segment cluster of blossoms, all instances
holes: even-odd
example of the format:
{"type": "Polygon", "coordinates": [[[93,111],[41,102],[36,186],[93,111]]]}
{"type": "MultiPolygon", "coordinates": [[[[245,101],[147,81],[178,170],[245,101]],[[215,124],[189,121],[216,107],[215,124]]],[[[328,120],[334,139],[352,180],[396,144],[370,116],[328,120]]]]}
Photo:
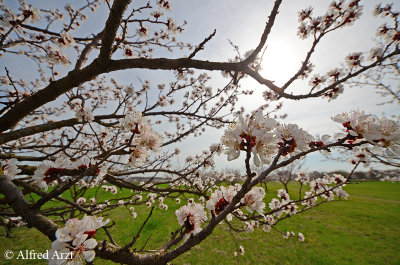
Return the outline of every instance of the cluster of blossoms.
{"type": "MultiPolygon", "coordinates": [[[[204,197],[200,204],[194,202],[192,198],[189,200],[187,205],[183,206],[178,210],[176,211],[176,215],[181,226],[185,225],[187,236],[193,233],[195,234],[202,230],[201,229],[200,224],[208,218],[204,209],[204,197]]],[[[221,186],[212,193],[209,200],[206,203],[206,208],[211,211],[217,216],[231,203],[233,198],[241,187],[238,185],[225,187],[221,186]]],[[[247,193],[241,200],[241,205],[245,206],[247,210],[251,213],[255,211],[262,215],[265,208],[265,204],[263,200],[265,196],[265,192],[263,188],[259,187],[255,187],[247,193]]],[[[258,227],[258,222],[252,221],[245,226],[246,231],[250,232],[254,230],[254,227],[258,227]]],[[[234,209],[236,214],[243,216],[243,213],[238,209],[234,209]]],[[[228,222],[232,220],[232,215],[228,213],[227,218],[228,222]]]]}
{"type": "Polygon", "coordinates": [[[213,178],[213,176],[217,176],[217,174],[213,174],[213,173],[205,175],[206,174],[201,174],[198,172],[194,172],[196,173],[192,174],[190,179],[183,179],[178,177],[174,178],[173,183],[170,184],[171,187],[178,187],[180,186],[193,187],[200,190],[204,190],[208,187],[215,185],[218,181],[217,179],[213,178]]]}
{"type": "Polygon", "coordinates": [[[305,64],[304,62],[300,63],[303,65],[303,70],[300,74],[299,78],[304,79],[306,78],[313,72],[315,65],[309,62],[305,64]]]}
{"type": "MultiPolygon", "coordinates": [[[[344,92],[344,88],[342,84],[337,84],[339,85],[336,85],[331,89],[322,95],[330,100],[336,99],[338,96],[344,92]]],[[[343,69],[335,68],[327,72],[326,77],[327,80],[332,84],[336,83],[342,75],[343,75],[344,71],[343,69]]]]}
{"type": "Polygon", "coordinates": [[[100,203],[95,205],[94,208],[94,209],[98,211],[94,212],[92,213],[96,213],[100,212],[105,209],[109,207],[111,207],[111,203],[107,200],[105,200],[104,203],[100,203]]]}
{"type": "MultiPolygon", "coordinates": [[[[77,182],[76,185],[82,188],[93,188],[97,186],[102,182],[102,178],[99,178],[98,175],[100,175],[100,172],[95,179],[82,179],[77,182]]],[[[102,174],[102,175],[103,176],[105,173],[102,174]]]]}
{"type": "Polygon", "coordinates": [[[330,6],[326,14],[322,16],[313,17],[312,13],[313,9],[312,7],[303,10],[298,13],[299,19],[300,24],[298,28],[298,34],[300,38],[305,39],[310,36],[314,36],[322,33],[333,27],[347,26],[351,25],[361,16],[362,12],[362,7],[363,6],[359,5],[360,0],[353,0],[349,1],[342,0],[338,1],[333,1],[330,6]]]}
{"type": "Polygon", "coordinates": [[[27,224],[23,221],[21,216],[17,216],[19,217],[9,217],[4,219],[4,223],[9,227],[20,227],[25,225],[27,224]]]}
{"type": "Polygon", "coordinates": [[[210,172],[209,172],[201,177],[207,180],[204,182],[209,183],[212,185],[215,183],[226,181],[232,183],[242,178],[243,176],[240,175],[239,172],[235,173],[231,173],[222,171],[221,172],[214,171],[210,172]]]}
{"type": "Polygon", "coordinates": [[[143,199],[142,195],[137,194],[132,197],[133,200],[138,202],[142,201],[142,197],[143,199]]]}
{"type": "Polygon", "coordinates": [[[374,115],[366,114],[364,112],[352,111],[353,112],[338,114],[332,118],[334,121],[342,124],[348,134],[348,143],[354,143],[365,140],[374,145],[385,148],[386,154],[390,156],[395,156],[400,154],[400,127],[398,123],[392,120],[386,119],[380,119],[374,115]]]}
{"type": "Polygon", "coordinates": [[[360,67],[364,59],[362,53],[358,52],[353,52],[355,53],[352,53],[347,56],[346,57],[345,61],[346,63],[349,67],[351,69],[355,68],[360,67]]]}
{"type": "Polygon", "coordinates": [[[48,46],[46,50],[47,50],[47,54],[43,59],[42,58],[43,62],[48,62],[51,64],[61,64],[65,66],[67,66],[71,64],[67,55],[60,50],[54,47],[50,46],[48,46]]]}
{"type": "Polygon", "coordinates": [[[94,119],[93,113],[91,108],[87,106],[83,106],[77,105],[79,106],[75,106],[74,110],[75,112],[75,116],[80,122],[87,121],[93,121],[94,119]]]}
{"type": "Polygon", "coordinates": [[[201,154],[197,154],[193,157],[194,156],[190,156],[186,157],[185,162],[188,164],[202,165],[205,168],[209,168],[209,167],[213,168],[215,165],[213,154],[219,152],[211,152],[207,150],[203,150],[201,154]]]}
{"type": "MultiPolygon", "coordinates": [[[[313,75],[309,80],[309,84],[311,88],[310,91],[312,91],[316,88],[320,88],[321,86],[326,84],[330,86],[331,88],[323,94],[323,98],[328,98],[328,101],[335,99],[344,92],[344,88],[342,84],[337,84],[337,82],[341,76],[343,76],[345,69],[334,68],[326,73],[325,75],[321,75],[317,74],[313,75]]],[[[300,73],[299,78],[304,79],[308,77],[312,73],[314,66],[311,62],[306,64],[302,63],[302,68],[300,73]]],[[[354,58],[349,55],[346,62],[348,62],[349,58],[354,58]]]]}
{"type": "Polygon", "coordinates": [[[90,8],[93,12],[97,5],[96,0],[82,8],[76,9],[69,4],[65,5],[65,10],[68,16],[59,9],[39,9],[27,3],[23,0],[18,0],[20,8],[16,11],[10,10],[4,2],[0,0],[0,34],[2,34],[4,40],[8,39],[11,43],[15,42],[19,43],[22,41],[32,44],[24,46],[18,53],[23,54],[28,57],[33,58],[42,64],[47,63],[51,65],[62,64],[66,66],[70,64],[67,54],[61,49],[73,47],[79,50],[74,38],[68,33],[73,31],[80,26],[82,21],[86,20],[87,17],[83,11],[90,8]],[[64,21],[63,25],[70,25],[63,28],[59,34],[54,33],[47,35],[45,28],[40,28],[44,23],[52,21],[63,20],[67,17],[71,18],[70,24],[64,21]],[[40,51],[45,55],[41,56],[38,55],[32,56],[32,51],[38,52],[34,48],[33,42],[44,48],[40,51]],[[27,28],[28,23],[30,27],[34,24],[42,23],[40,27],[27,28]]]}
{"type": "Polygon", "coordinates": [[[17,32],[21,30],[21,28],[19,24],[25,21],[30,21],[28,22],[34,23],[40,20],[41,18],[40,10],[32,5],[28,5],[25,1],[19,0],[20,7],[18,14],[13,11],[6,6],[2,0],[0,3],[0,18],[1,16],[0,23],[0,33],[3,34],[10,30],[13,27],[17,32]]]}
{"type": "Polygon", "coordinates": [[[309,184],[310,178],[309,174],[302,172],[300,173],[299,173],[295,179],[295,181],[299,182],[302,185],[306,185],[308,182],[309,184]]]}
{"type": "Polygon", "coordinates": [[[14,179],[17,174],[21,172],[21,171],[22,170],[18,169],[17,164],[18,160],[14,158],[6,160],[4,160],[0,161],[0,175],[3,175],[10,179],[14,179]]]}
{"type": "MultiPolygon", "coordinates": [[[[134,29],[135,33],[134,37],[138,37],[143,44],[139,47],[144,47],[149,46],[150,43],[154,45],[162,45],[168,48],[169,51],[172,51],[172,47],[171,42],[176,42],[177,47],[185,47],[192,48],[190,44],[185,44],[181,42],[177,42],[173,35],[180,33],[184,30],[185,22],[180,26],[178,26],[174,19],[170,17],[166,18],[164,12],[165,11],[170,11],[171,7],[171,1],[156,0],[155,2],[159,8],[157,9],[151,9],[152,11],[148,13],[148,19],[136,21],[138,24],[134,29]],[[158,29],[155,25],[156,24],[164,26],[165,28],[158,29]],[[163,44],[161,43],[166,40],[172,40],[167,44],[163,44]]],[[[148,57],[152,55],[153,51],[153,47],[137,49],[137,45],[130,45],[133,43],[126,40],[132,37],[127,37],[127,27],[114,39],[118,42],[122,43],[121,47],[123,51],[124,56],[128,58],[132,58],[136,55],[133,53],[137,53],[138,57],[148,57]]],[[[146,8],[150,7],[149,4],[146,8]]]]}
{"type": "Polygon", "coordinates": [[[267,163],[276,150],[277,139],[273,136],[272,130],[276,128],[277,124],[276,120],[269,118],[264,118],[261,109],[249,117],[245,118],[243,116],[239,116],[239,121],[232,124],[230,126],[225,132],[221,139],[221,143],[227,148],[223,151],[227,154],[229,160],[238,159],[241,150],[246,151],[251,151],[254,156],[254,163],[259,166],[261,162],[267,163]]]}
{"type": "MultiPolygon", "coordinates": [[[[103,212],[104,209],[108,208],[113,209],[124,205],[127,207],[132,204],[133,204],[136,199],[135,196],[131,200],[113,199],[111,203],[109,200],[105,200],[104,202],[96,204],[97,201],[96,198],[92,198],[89,200],[90,204],[91,205],[85,205],[87,201],[86,198],[82,197],[78,198],[76,202],[77,204],[81,204],[83,206],[89,206],[94,212],[92,213],[98,213],[103,212]]],[[[133,218],[137,218],[137,214],[134,207],[130,207],[129,209],[131,212],[133,218]]]]}
{"type": "MultiPolygon", "coordinates": [[[[316,42],[325,34],[341,27],[350,25],[360,18],[363,8],[360,4],[360,0],[342,0],[338,1],[333,1],[330,5],[327,13],[322,16],[314,16],[312,7],[303,10],[298,13],[300,24],[298,28],[298,34],[302,40],[312,36],[316,42]]],[[[393,47],[400,42],[400,31],[398,17],[399,12],[393,10],[391,5],[382,6],[378,5],[374,11],[374,15],[393,19],[392,25],[385,24],[378,28],[377,36],[383,39],[388,45],[393,47]]],[[[366,58],[372,62],[377,61],[382,59],[385,53],[387,54],[391,51],[388,48],[384,49],[380,47],[375,47],[370,50],[369,55],[358,52],[351,53],[345,58],[345,62],[348,67],[341,69],[338,73],[342,75],[353,70],[357,70],[363,66],[362,63],[366,58]]],[[[336,84],[330,86],[328,91],[324,92],[323,96],[331,100],[336,98],[339,94],[343,93],[343,85],[334,83],[336,84]]],[[[310,79],[311,91],[323,84],[332,75],[328,74],[324,76],[317,75],[310,79]]],[[[307,77],[312,69],[309,62],[302,66],[302,71],[299,77],[302,78],[307,77]]],[[[338,81],[338,76],[333,76],[334,82],[338,81]]]]}
{"type": "Polygon", "coordinates": [[[378,28],[377,32],[376,33],[377,36],[383,38],[386,42],[391,43],[393,42],[398,44],[400,41],[400,30],[398,22],[398,16],[399,12],[392,9],[392,5],[390,4],[383,6],[380,3],[375,9],[373,13],[376,16],[384,17],[388,17],[392,18],[395,22],[393,26],[388,26],[390,25],[385,24],[378,28]]]}
{"type": "Polygon", "coordinates": [[[296,235],[293,231],[288,231],[282,236],[286,239],[289,239],[290,237],[298,237],[296,238],[300,241],[304,241],[305,239],[304,235],[300,232],[299,232],[297,236],[296,235]]]}
{"type": "Polygon", "coordinates": [[[355,165],[360,163],[364,165],[364,166],[368,166],[368,165],[370,161],[370,155],[365,148],[353,148],[351,156],[348,161],[352,164],[355,165]]]}
{"type": "Polygon", "coordinates": [[[326,175],[322,178],[318,178],[309,182],[311,190],[304,195],[306,200],[301,203],[304,205],[312,205],[316,202],[317,198],[314,196],[321,194],[323,198],[329,201],[333,200],[335,195],[340,198],[347,199],[348,195],[342,188],[345,184],[347,180],[346,178],[339,174],[333,174],[333,176],[326,175]]]}
{"type": "Polygon", "coordinates": [[[150,124],[150,121],[139,112],[133,108],[130,112],[126,114],[124,118],[120,119],[120,123],[124,130],[130,133],[126,139],[126,141],[130,148],[130,154],[128,160],[127,166],[134,168],[142,165],[147,159],[147,150],[151,150],[155,153],[159,152],[162,142],[161,136],[154,132],[150,124]]]}
{"type": "MultiPolygon", "coordinates": [[[[273,211],[273,215],[277,218],[279,218],[282,214],[286,213],[288,215],[293,215],[297,213],[297,209],[298,207],[295,203],[290,200],[290,197],[286,190],[282,189],[278,190],[278,198],[273,198],[269,204],[269,208],[273,211]]],[[[272,219],[267,221],[268,224],[273,223],[271,224],[275,223],[272,219]]],[[[269,218],[272,218],[271,215],[269,218]]]]}
{"type": "Polygon", "coordinates": [[[207,216],[203,206],[200,204],[192,202],[179,208],[175,213],[177,217],[179,225],[184,226],[185,230],[185,241],[189,238],[191,234],[196,234],[202,230],[201,228],[201,224],[205,221],[207,220],[207,216]]]}
{"type": "Polygon", "coordinates": [[[55,41],[57,45],[61,48],[69,48],[73,46],[74,46],[75,42],[74,38],[67,32],[64,32],[60,34],[60,38],[56,39],[55,41]]]}
{"type": "MultiPolygon", "coordinates": [[[[90,168],[94,167],[87,158],[83,158],[73,162],[67,157],[60,157],[53,161],[49,160],[45,160],[39,164],[32,177],[38,184],[40,188],[48,189],[48,185],[59,179],[63,174],[65,172],[69,170],[75,170],[84,171],[90,168]]],[[[107,171],[107,167],[102,167],[95,170],[96,178],[92,184],[93,185],[100,182],[101,179],[106,175],[107,171]]]]}
{"type": "MultiPolygon", "coordinates": [[[[362,13],[362,6],[359,4],[360,0],[341,0],[332,2],[326,14],[322,16],[313,16],[313,8],[311,7],[298,12],[300,25],[298,28],[298,35],[303,39],[313,36],[315,41],[319,39],[324,34],[340,27],[353,24],[359,18],[362,13]]],[[[399,12],[394,10],[391,3],[384,6],[380,4],[374,9],[373,14],[384,18],[389,18],[393,21],[390,25],[386,23],[379,27],[376,33],[377,37],[383,40],[388,46],[387,48],[375,47],[370,50],[369,55],[356,52],[349,54],[345,59],[345,63],[348,67],[342,69],[333,76],[329,74],[322,76],[316,75],[309,80],[311,91],[321,86],[330,77],[334,77],[334,82],[338,81],[338,77],[348,71],[357,70],[363,66],[362,63],[367,59],[371,62],[381,60],[384,56],[390,52],[389,46],[395,47],[400,41],[400,30],[398,16],[399,12]]],[[[322,95],[330,100],[335,99],[339,94],[343,93],[343,85],[339,84],[335,85],[322,95]]],[[[308,76],[312,69],[312,65],[308,62],[302,66],[302,71],[299,76],[302,79],[308,76]]]]}
{"type": "Polygon", "coordinates": [[[347,199],[348,195],[342,188],[348,180],[340,174],[326,175],[324,177],[311,180],[309,174],[302,173],[295,179],[303,185],[309,184],[310,190],[305,192],[304,197],[296,201],[291,200],[287,191],[283,189],[278,190],[277,195],[278,198],[274,198],[270,201],[269,206],[272,214],[264,216],[264,231],[269,232],[272,226],[276,223],[276,219],[282,218],[284,214],[291,216],[298,212],[298,208],[302,205],[302,210],[314,207],[319,197],[327,201],[332,201],[336,197],[343,199],[347,199]]]}
{"type": "MultiPolygon", "coordinates": [[[[240,184],[236,184],[238,185],[225,187],[226,186],[221,186],[214,191],[211,195],[209,200],[206,203],[206,208],[211,211],[217,216],[231,203],[233,198],[237,192],[240,188],[240,184]]],[[[241,203],[251,213],[254,211],[256,211],[262,215],[265,207],[263,200],[265,196],[265,192],[263,188],[259,187],[255,187],[251,190],[242,198],[241,203]]],[[[189,205],[196,205],[195,210],[199,212],[199,207],[201,207],[201,212],[204,211],[203,206],[204,201],[204,197],[202,197],[201,204],[195,204],[193,199],[189,199],[189,205]]],[[[230,221],[232,220],[232,215],[228,213],[227,220],[230,221]]],[[[185,206],[180,208],[187,210],[187,206],[185,206]]],[[[240,215],[244,214],[238,209],[234,212],[240,211],[240,215]]],[[[181,226],[182,225],[182,221],[180,221],[181,226]]]]}
{"type": "Polygon", "coordinates": [[[131,213],[133,219],[136,219],[137,217],[137,212],[136,214],[135,209],[132,205],[129,209],[131,213]]]}
{"type": "MultiPolygon", "coordinates": [[[[365,61],[365,57],[363,53],[357,52],[348,54],[345,59],[345,63],[349,68],[335,68],[329,71],[324,75],[317,74],[309,79],[309,83],[312,92],[316,88],[320,88],[323,84],[327,84],[329,88],[323,95],[324,98],[328,98],[329,101],[335,99],[344,92],[344,86],[339,82],[340,78],[346,74],[344,73],[350,72],[354,69],[356,70],[364,66],[361,64],[365,61]]],[[[370,51],[368,58],[369,61],[374,61],[379,60],[383,56],[384,52],[382,48],[378,47],[373,47],[370,51]]],[[[303,79],[311,73],[312,69],[312,64],[309,63],[309,65],[303,66],[304,68],[299,76],[299,77],[303,79]]]]}
{"type": "Polygon", "coordinates": [[[265,226],[264,224],[263,229],[265,232],[269,232],[271,231],[271,227],[276,223],[276,221],[274,217],[275,216],[270,215],[266,215],[265,217],[264,215],[264,220],[265,226]]]}
{"type": "Polygon", "coordinates": [[[294,154],[300,151],[304,151],[308,149],[313,137],[306,132],[294,124],[286,124],[278,125],[277,121],[271,118],[267,118],[263,117],[262,111],[259,110],[249,117],[245,118],[241,115],[238,122],[232,124],[225,132],[221,139],[221,143],[226,146],[224,151],[228,156],[228,160],[232,160],[238,158],[241,150],[246,151],[251,151],[253,154],[253,160],[255,165],[259,167],[261,163],[268,163],[277,150],[281,150],[282,155],[294,154]]]}
{"type": "Polygon", "coordinates": [[[146,203],[147,208],[148,207],[151,207],[155,202],[155,200],[157,196],[157,194],[155,193],[150,193],[147,195],[147,199],[148,199],[146,203]]]}
{"type": "Polygon", "coordinates": [[[94,238],[97,229],[106,225],[110,220],[103,221],[103,217],[89,216],[85,216],[81,219],[74,218],[68,220],[63,228],[56,229],[56,240],[52,242],[52,247],[49,253],[49,264],[53,265],[66,264],[84,264],[93,260],[95,256],[94,248],[97,246],[97,242],[94,238]],[[65,255],[71,253],[73,255],[65,255]]]}
{"type": "MultiPolygon", "coordinates": [[[[331,143],[329,135],[324,135],[318,139],[314,137],[307,132],[300,128],[295,124],[279,124],[273,119],[263,117],[262,112],[260,109],[247,118],[240,116],[237,122],[231,124],[222,137],[220,142],[225,146],[224,153],[228,155],[228,160],[232,160],[238,158],[241,151],[250,151],[253,155],[254,164],[259,167],[261,163],[268,163],[274,154],[279,150],[282,156],[293,155],[315,148],[319,148],[331,143]]],[[[367,115],[362,112],[352,111],[354,112],[340,114],[333,117],[333,120],[342,124],[346,129],[347,135],[341,135],[347,138],[349,143],[356,143],[364,139],[373,145],[380,147],[385,148],[387,154],[392,156],[400,154],[400,127],[398,123],[392,120],[386,119],[380,119],[373,115],[367,115]]]]}
{"type": "Polygon", "coordinates": [[[111,192],[113,194],[117,194],[118,190],[116,186],[103,185],[102,187],[102,191],[103,190],[107,192],[111,192]]]}
{"type": "MultiPolygon", "coordinates": [[[[212,145],[210,150],[203,150],[201,154],[197,154],[194,156],[187,156],[185,160],[186,166],[188,168],[193,168],[194,170],[189,178],[180,178],[179,176],[175,177],[170,185],[175,187],[182,186],[193,187],[199,190],[203,190],[225,180],[233,180],[233,176],[231,174],[227,174],[214,171],[205,171],[201,172],[196,169],[202,167],[206,169],[211,168],[213,169],[215,165],[214,156],[216,154],[220,154],[222,151],[222,146],[218,145],[212,145]],[[213,147],[218,146],[216,149],[213,147]]],[[[174,153],[177,154],[177,152],[174,153]]]]}
{"type": "Polygon", "coordinates": [[[138,36],[144,39],[147,39],[149,36],[150,31],[149,27],[148,27],[145,25],[141,25],[139,29],[137,29],[136,34],[137,32],[138,36]]]}
{"type": "Polygon", "coordinates": [[[80,122],[85,122],[83,121],[89,122],[94,120],[94,117],[92,112],[92,108],[88,106],[84,106],[84,103],[77,99],[74,99],[69,102],[70,107],[75,113],[75,115],[76,119],[80,122]]]}
{"type": "Polygon", "coordinates": [[[250,220],[252,221],[245,221],[244,224],[244,231],[247,233],[251,233],[255,230],[254,229],[259,227],[259,222],[255,220],[250,220]]]}
{"type": "MultiPolygon", "coordinates": [[[[272,226],[279,220],[287,216],[296,215],[300,206],[302,210],[311,208],[317,204],[318,197],[325,201],[330,201],[336,198],[347,199],[348,195],[342,188],[348,180],[340,174],[326,175],[324,177],[311,180],[308,174],[302,173],[295,179],[303,185],[307,185],[311,188],[305,192],[304,196],[298,200],[292,200],[286,190],[282,189],[278,190],[277,194],[277,198],[273,198],[269,203],[270,214],[265,215],[266,204],[264,203],[265,191],[262,187],[254,187],[248,192],[243,197],[233,210],[234,215],[239,215],[244,222],[244,230],[249,233],[260,226],[260,222],[264,225],[263,230],[269,232],[272,226]],[[255,211],[264,219],[260,221],[259,220],[245,220],[246,216],[238,207],[245,206],[247,211],[251,214],[255,211]]],[[[221,214],[232,201],[234,197],[241,188],[241,184],[236,184],[229,186],[220,186],[211,193],[210,198],[206,203],[206,208],[211,211],[217,216],[221,214]]],[[[185,225],[189,234],[193,231],[198,231],[196,233],[201,230],[200,225],[205,219],[199,217],[205,217],[204,208],[201,204],[195,204],[193,199],[189,199],[188,205],[182,207],[176,212],[178,219],[180,225],[185,225]]],[[[300,241],[304,241],[304,237],[300,232],[297,237],[300,241]]],[[[228,214],[226,217],[228,221],[232,220],[233,214],[228,214]]]]}
{"type": "Polygon", "coordinates": [[[159,208],[164,210],[168,210],[168,205],[164,203],[164,199],[166,198],[163,197],[159,197],[159,208]]]}

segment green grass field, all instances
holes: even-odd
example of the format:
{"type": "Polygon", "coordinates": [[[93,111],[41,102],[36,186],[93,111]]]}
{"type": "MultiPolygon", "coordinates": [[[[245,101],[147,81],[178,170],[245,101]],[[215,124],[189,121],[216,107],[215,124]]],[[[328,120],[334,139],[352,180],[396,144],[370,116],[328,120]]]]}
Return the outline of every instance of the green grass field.
{"type": "MultiPolygon", "coordinates": [[[[307,212],[292,217],[283,221],[277,225],[278,229],[284,232],[288,231],[302,232],[306,238],[305,242],[300,242],[295,239],[285,239],[277,232],[272,230],[269,234],[257,228],[252,234],[243,233],[233,234],[239,244],[245,247],[245,256],[234,257],[235,245],[233,238],[226,225],[219,225],[213,235],[187,253],[174,260],[172,264],[319,264],[400,264],[400,184],[396,184],[380,182],[367,182],[358,184],[349,184],[345,188],[350,195],[349,200],[324,204],[307,212]]],[[[5,250],[10,249],[17,255],[19,250],[33,249],[37,252],[42,252],[50,248],[51,242],[36,230],[23,227],[22,229],[14,228],[12,232],[13,238],[4,238],[4,229],[0,228],[1,239],[0,244],[0,264],[45,264],[45,261],[31,260],[6,260],[3,255],[5,250]]],[[[170,201],[166,201],[169,206],[167,211],[155,208],[153,215],[134,247],[140,249],[148,239],[147,248],[158,248],[169,238],[169,233],[179,227],[175,215],[175,210],[182,206],[170,201]]],[[[129,210],[123,206],[112,211],[109,217],[117,223],[110,230],[118,244],[123,245],[131,240],[149,212],[149,208],[137,206],[138,218],[132,220],[129,210]]],[[[104,232],[100,230],[95,237],[100,240],[106,239],[104,232]]],[[[95,259],[93,264],[113,264],[110,262],[95,259]]],[[[100,197],[113,198],[111,194],[101,192],[100,197]]],[[[278,188],[277,184],[272,184],[271,190],[278,188]]],[[[123,191],[128,195],[131,191],[123,191]]],[[[90,194],[85,198],[91,198],[90,194]]]]}

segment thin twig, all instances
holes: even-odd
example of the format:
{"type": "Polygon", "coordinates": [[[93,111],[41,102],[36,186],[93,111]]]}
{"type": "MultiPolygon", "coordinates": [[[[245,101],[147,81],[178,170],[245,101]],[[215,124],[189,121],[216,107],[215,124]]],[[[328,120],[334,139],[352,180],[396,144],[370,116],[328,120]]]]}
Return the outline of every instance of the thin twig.
{"type": "Polygon", "coordinates": [[[189,59],[193,58],[199,51],[204,49],[204,45],[214,37],[216,33],[216,29],[214,29],[214,32],[208,37],[203,40],[203,42],[201,42],[197,48],[188,56],[189,59]]]}
{"type": "Polygon", "coordinates": [[[143,223],[138,231],[130,243],[126,244],[123,248],[124,249],[128,249],[132,247],[135,243],[136,241],[139,237],[142,230],[150,218],[153,212],[154,206],[151,209],[151,210],[145,221],[143,223]]]}

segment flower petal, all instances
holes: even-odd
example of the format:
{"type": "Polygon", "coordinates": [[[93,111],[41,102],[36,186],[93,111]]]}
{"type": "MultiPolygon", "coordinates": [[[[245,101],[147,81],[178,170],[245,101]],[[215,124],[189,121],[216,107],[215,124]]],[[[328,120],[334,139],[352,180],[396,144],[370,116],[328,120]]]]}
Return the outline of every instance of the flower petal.
{"type": "Polygon", "coordinates": [[[72,245],[74,246],[78,246],[82,244],[86,239],[89,236],[86,234],[79,234],[81,235],[77,235],[77,237],[73,240],[72,245]]]}
{"type": "Polygon", "coordinates": [[[87,251],[85,251],[82,253],[84,258],[87,262],[91,262],[95,257],[95,251],[91,250],[87,251]]]}
{"type": "Polygon", "coordinates": [[[259,157],[256,153],[253,158],[253,161],[256,166],[259,167],[261,164],[259,157]]]}
{"type": "Polygon", "coordinates": [[[87,240],[83,243],[83,246],[87,249],[92,249],[96,247],[98,243],[97,242],[94,238],[91,238],[87,240]]]}
{"type": "Polygon", "coordinates": [[[53,249],[57,250],[61,250],[65,248],[66,248],[67,244],[67,243],[57,240],[56,240],[52,242],[51,247],[53,249]]]}

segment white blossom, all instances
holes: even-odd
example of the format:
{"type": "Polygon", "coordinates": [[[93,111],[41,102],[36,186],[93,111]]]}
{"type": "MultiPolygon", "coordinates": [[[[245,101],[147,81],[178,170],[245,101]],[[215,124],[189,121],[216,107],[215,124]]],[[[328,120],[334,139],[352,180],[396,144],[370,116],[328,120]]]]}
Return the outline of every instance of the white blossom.
{"type": "Polygon", "coordinates": [[[207,220],[207,216],[202,205],[201,204],[193,203],[188,203],[188,204],[181,207],[177,210],[175,212],[176,215],[178,220],[179,225],[184,226],[185,226],[185,231],[186,235],[185,236],[186,240],[191,234],[196,234],[202,230],[201,228],[201,224],[205,221],[207,220]]]}
{"type": "Polygon", "coordinates": [[[11,180],[14,179],[17,174],[21,172],[21,169],[18,169],[17,165],[18,161],[16,158],[10,158],[12,159],[4,160],[0,161],[0,166],[1,164],[0,170],[0,174],[4,175],[11,180]]]}
{"type": "Polygon", "coordinates": [[[250,213],[254,210],[258,212],[258,213],[262,215],[265,207],[265,202],[264,204],[263,200],[265,196],[265,190],[261,187],[254,187],[245,195],[241,201],[246,207],[246,208],[250,213]]]}
{"type": "Polygon", "coordinates": [[[210,210],[214,211],[215,215],[218,215],[229,205],[237,191],[235,187],[233,186],[229,186],[227,187],[221,186],[212,193],[209,200],[206,203],[206,208],[210,210]]]}

